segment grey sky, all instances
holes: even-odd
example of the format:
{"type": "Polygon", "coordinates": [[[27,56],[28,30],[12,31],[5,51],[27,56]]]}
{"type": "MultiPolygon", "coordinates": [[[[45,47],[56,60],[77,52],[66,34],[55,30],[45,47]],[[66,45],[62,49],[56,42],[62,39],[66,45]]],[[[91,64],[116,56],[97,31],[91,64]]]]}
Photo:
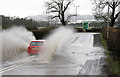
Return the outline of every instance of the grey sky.
{"type": "MultiPolygon", "coordinates": [[[[32,15],[38,15],[45,14],[46,9],[45,5],[45,1],[46,2],[50,0],[0,0],[0,15],[11,16],[26,17],[32,15]]],[[[84,15],[88,14],[86,15],[92,14],[92,5],[90,1],[91,0],[74,0],[74,4],[77,6],[79,5],[77,12],[78,10],[78,14],[84,15]]],[[[75,8],[72,4],[71,7],[69,10],[70,13],[75,14],[75,8]]]]}

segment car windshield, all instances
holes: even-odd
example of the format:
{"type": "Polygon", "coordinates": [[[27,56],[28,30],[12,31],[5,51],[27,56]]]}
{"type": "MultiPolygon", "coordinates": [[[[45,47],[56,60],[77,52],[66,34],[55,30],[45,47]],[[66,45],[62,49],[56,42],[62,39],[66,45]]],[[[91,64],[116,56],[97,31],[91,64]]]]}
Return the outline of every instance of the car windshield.
{"type": "Polygon", "coordinates": [[[30,46],[42,46],[43,44],[43,42],[31,42],[30,46]]]}

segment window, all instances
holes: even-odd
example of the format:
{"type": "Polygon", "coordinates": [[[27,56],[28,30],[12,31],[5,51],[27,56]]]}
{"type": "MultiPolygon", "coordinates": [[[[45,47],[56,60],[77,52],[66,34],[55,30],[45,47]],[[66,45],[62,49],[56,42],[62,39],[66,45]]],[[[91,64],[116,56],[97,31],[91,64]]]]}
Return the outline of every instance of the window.
{"type": "Polygon", "coordinates": [[[42,46],[43,44],[43,42],[31,42],[30,46],[42,46]]]}

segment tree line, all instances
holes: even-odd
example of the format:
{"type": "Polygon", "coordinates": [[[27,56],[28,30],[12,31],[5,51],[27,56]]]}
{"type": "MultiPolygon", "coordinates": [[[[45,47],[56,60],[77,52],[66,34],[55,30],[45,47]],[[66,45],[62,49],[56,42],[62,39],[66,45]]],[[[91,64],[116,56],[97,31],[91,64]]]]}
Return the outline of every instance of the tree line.
{"type": "Polygon", "coordinates": [[[31,19],[23,18],[13,17],[3,16],[2,14],[2,26],[11,26],[15,25],[19,26],[23,25],[21,26],[39,26],[39,24],[35,21],[31,19]]]}
{"type": "Polygon", "coordinates": [[[2,15],[2,26],[27,26],[25,27],[34,26],[47,26],[48,24],[48,22],[46,21],[40,21],[38,22],[32,19],[23,18],[15,17],[11,17],[2,15]]]}

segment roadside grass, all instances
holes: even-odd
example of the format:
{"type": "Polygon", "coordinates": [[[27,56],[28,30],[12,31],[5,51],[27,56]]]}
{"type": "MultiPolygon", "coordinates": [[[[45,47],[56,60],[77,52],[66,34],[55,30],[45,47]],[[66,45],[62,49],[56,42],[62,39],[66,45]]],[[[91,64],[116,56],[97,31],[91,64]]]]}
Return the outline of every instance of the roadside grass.
{"type": "Polygon", "coordinates": [[[108,52],[107,43],[104,39],[102,34],[100,32],[100,37],[102,41],[102,43],[107,52],[108,52]]]}
{"type": "Polygon", "coordinates": [[[107,43],[104,39],[102,34],[100,34],[100,39],[101,37],[102,43],[103,45],[106,50],[105,55],[106,53],[107,58],[106,59],[108,70],[108,74],[110,74],[119,75],[119,77],[120,77],[120,61],[119,62],[118,57],[112,55],[108,49],[107,44],[107,43]]]}
{"type": "MultiPolygon", "coordinates": [[[[83,30],[83,26],[74,26],[74,28],[82,28],[83,30]]],[[[91,29],[95,27],[93,27],[88,27],[88,29],[91,29]]]]}
{"type": "Polygon", "coordinates": [[[2,29],[2,26],[0,24],[0,29],[2,29]]]}

